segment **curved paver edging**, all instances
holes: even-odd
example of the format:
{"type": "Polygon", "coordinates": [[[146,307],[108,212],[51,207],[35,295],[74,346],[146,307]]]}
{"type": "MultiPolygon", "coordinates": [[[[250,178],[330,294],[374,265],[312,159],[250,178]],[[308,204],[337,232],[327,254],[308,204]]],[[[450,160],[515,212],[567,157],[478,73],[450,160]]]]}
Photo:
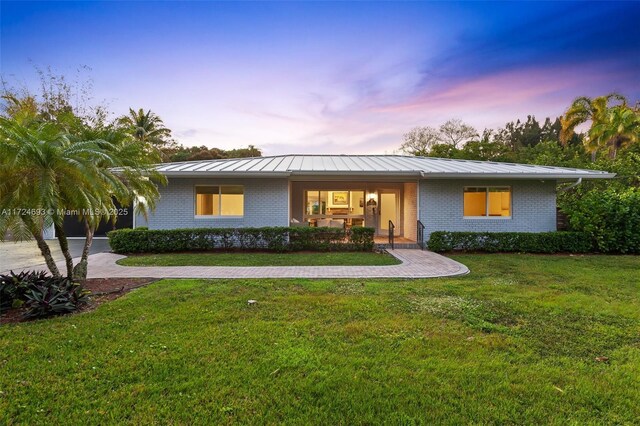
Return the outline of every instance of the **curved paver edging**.
{"type": "MultiPolygon", "coordinates": [[[[127,257],[109,252],[97,253],[89,256],[88,278],[134,278],[138,277],[153,278],[425,278],[450,277],[468,274],[469,270],[465,265],[441,255],[432,252],[413,249],[386,250],[403,263],[396,265],[372,266],[248,266],[244,267],[216,266],[125,266],[117,265],[115,261],[127,257]]],[[[26,269],[33,270],[47,270],[46,265],[40,264],[26,269]]],[[[59,267],[64,269],[64,264],[60,262],[59,267]]]]}
{"type": "Polygon", "coordinates": [[[116,261],[125,257],[114,253],[99,253],[90,256],[88,278],[121,277],[182,278],[421,278],[448,277],[469,274],[469,269],[464,265],[446,257],[432,252],[408,249],[387,251],[403,263],[396,265],[372,266],[250,266],[242,267],[220,266],[123,266],[116,264],[116,261]]]}

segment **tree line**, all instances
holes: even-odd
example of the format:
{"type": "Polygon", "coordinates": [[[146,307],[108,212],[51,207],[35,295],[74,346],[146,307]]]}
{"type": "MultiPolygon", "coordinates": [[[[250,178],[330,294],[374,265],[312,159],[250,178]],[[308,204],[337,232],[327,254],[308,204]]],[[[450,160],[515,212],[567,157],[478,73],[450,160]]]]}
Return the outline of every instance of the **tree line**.
{"type": "Polygon", "coordinates": [[[238,148],[227,150],[215,147],[199,146],[187,147],[177,142],[172,136],[171,130],[165,126],[163,120],[156,114],[150,110],[139,109],[135,110],[130,108],[128,114],[117,119],[117,123],[126,131],[139,140],[147,142],[158,149],[163,162],[172,162],[202,160],[233,158],[256,157],[262,156],[262,151],[251,144],[246,148],[238,148]]]}
{"type": "Polygon", "coordinates": [[[486,129],[480,134],[473,127],[458,120],[449,120],[438,128],[428,127],[417,127],[406,133],[400,149],[405,154],[457,159],[507,162],[599,170],[616,173],[616,178],[609,180],[588,180],[577,186],[560,183],[557,195],[557,205],[568,216],[570,229],[587,233],[596,243],[596,249],[601,252],[640,253],[640,103],[633,104],[623,95],[612,93],[594,98],[579,97],[570,104],[563,115],[554,119],[546,118],[542,124],[533,116],[528,116],[526,120],[510,122],[500,129],[486,129]]]}
{"type": "Polygon", "coordinates": [[[481,134],[472,126],[457,119],[448,120],[438,128],[427,126],[414,128],[405,134],[399,150],[410,155],[492,161],[506,161],[530,163],[546,151],[554,151],[554,145],[564,150],[563,160],[567,161],[576,157],[580,157],[577,161],[585,162],[590,159],[594,163],[600,156],[607,156],[611,159],[615,159],[619,151],[637,145],[640,132],[640,103],[632,107],[625,96],[614,93],[594,98],[579,97],[568,107],[564,115],[554,119],[546,118],[542,124],[532,114],[524,121],[513,121],[498,129],[485,129],[481,134]],[[589,125],[587,132],[575,132],[580,125],[589,125]]]}

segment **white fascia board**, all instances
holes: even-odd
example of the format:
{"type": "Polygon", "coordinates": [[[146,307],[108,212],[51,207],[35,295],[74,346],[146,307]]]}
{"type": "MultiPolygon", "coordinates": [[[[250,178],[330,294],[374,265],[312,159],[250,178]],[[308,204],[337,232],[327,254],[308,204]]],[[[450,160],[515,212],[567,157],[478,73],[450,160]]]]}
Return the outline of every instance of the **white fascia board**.
{"type": "Polygon", "coordinates": [[[579,178],[588,179],[611,179],[615,177],[615,173],[516,173],[457,173],[453,172],[427,173],[415,171],[397,172],[380,171],[376,172],[367,171],[347,172],[321,171],[286,172],[253,172],[179,171],[166,171],[160,173],[168,177],[194,177],[243,178],[282,178],[289,177],[294,178],[298,177],[317,178],[341,178],[346,179],[360,177],[383,178],[393,179],[402,178],[443,179],[466,179],[470,178],[487,179],[561,179],[574,180],[579,178]]]}
{"type": "Polygon", "coordinates": [[[365,177],[369,176],[374,177],[412,177],[416,178],[421,176],[421,171],[338,171],[340,172],[332,171],[297,171],[295,172],[291,172],[291,177],[302,176],[306,176],[311,177],[315,176],[324,177],[329,177],[333,176],[338,177],[347,177],[351,176],[358,177],[365,177]]]}
{"type": "Polygon", "coordinates": [[[168,177],[198,177],[205,178],[209,177],[226,178],[277,178],[288,177],[292,174],[288,172],[227,172],[205,171],[197,172],[199,171],[174,171],[176,172],[168,171],[166,172],[160,171],[160,173],[168,177]]]}
{"type": "Polygon", "coordinates": [[[616,173],[589,174],[579,173],[570,174],[556,173],[499,173],[422,173],[421,175],[423,179],[465,179],[469,178],[488,179],[563,179],[572,180],[580,178],[585,179],[611,179],[615,177],[616,173]]]}

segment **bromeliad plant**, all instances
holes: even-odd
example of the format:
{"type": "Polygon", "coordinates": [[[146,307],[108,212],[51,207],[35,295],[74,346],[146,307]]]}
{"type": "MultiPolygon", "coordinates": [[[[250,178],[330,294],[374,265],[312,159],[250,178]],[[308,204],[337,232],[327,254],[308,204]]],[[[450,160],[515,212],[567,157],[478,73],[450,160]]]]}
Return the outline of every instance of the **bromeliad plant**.
{"type": "Polygon", "coordinates": [[[21,306],[24,302],[25,296],[30,284],[41,285],[47,281],[48,277],[45,271],[25,271],[16,274],[12,271],[8,274],[0,275],[0,314],[9,309],[21,306]]]}
{"type": "Polygon", "coordinates": [[[89,292],[83,288],[80,284],[74,282],[68,278],[56,278],[52,277],[42,284],[31,284],[25,294],[25,305],[27,309],[24,315],[26,319],[42,318],[74,312],[78,310],[89,302],[89,292]]]}
{"type": "Polygon", "coordinates": [[[30,271],[16,274],[12,272],[6,275],[0,275],[0,314],[11,308],[25,306],[24,318],[28,319],[43,318],[77,311],[89,302],[89,292],[79,284],[67,278],[53,277],[49,276],[43,271],[30,271]]]}

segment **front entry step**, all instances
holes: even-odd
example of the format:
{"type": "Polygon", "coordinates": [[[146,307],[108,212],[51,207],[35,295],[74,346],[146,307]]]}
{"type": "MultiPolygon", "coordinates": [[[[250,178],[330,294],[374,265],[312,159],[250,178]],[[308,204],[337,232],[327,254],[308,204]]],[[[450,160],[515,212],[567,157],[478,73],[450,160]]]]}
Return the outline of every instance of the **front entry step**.
{"type": "MultiPolygon", "coordinates": [[[[420,249],[420,246],[416,243],[394,243],[394,249],[420,249]]],[[[381,250],[387,249],[391,249],[391,245],[387,243],[376,243],[375,246],[376,249],[381,250]]]]}

